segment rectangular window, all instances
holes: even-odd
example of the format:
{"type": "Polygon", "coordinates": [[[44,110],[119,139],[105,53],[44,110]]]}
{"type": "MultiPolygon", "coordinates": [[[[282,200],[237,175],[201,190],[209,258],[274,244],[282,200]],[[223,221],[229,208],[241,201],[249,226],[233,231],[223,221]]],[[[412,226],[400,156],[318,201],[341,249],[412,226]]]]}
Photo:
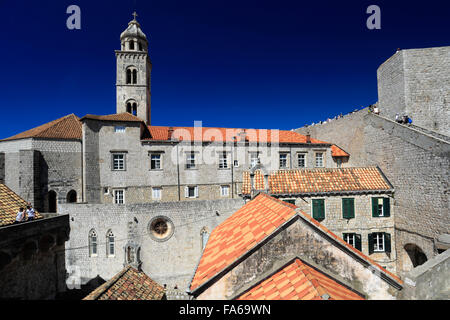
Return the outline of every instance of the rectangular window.
{"type": "Polygon", "coordinates": [[[345,242],[346,242],[350,245],[354,247],[355,247],[355,238],[356,238],[354,233],[344,233],[344,237],[343,237],[345,242]]]}
{"type": "Polygon", "coordinates": [[[354,218],[354,198],[343,198],[342,201],[342,210],[343,218],[345,219],[349,219],[354,218]]]}
{"type": "Polygon", "coordinates": [[[282,199],[283,201],[288,203],[296,205],[295,204],[295,199],[282,199]]]}
{"type": "Polygon", "coordinates": [[[125,170],[125,154],[121,153],[114,153],[112,154],[113,160],[113,170],[116,170],[121,171],[125,170]]]}
{"type": "Polygon", "coordinates": [[[234,167],[239,167],[239,161],[238,160],[234,160],[234,167]]]}
{"type": "Polygon", "coordinates": [[[300,154],[299,152],[298,157],[298,167],[301,168],[305,168],[306,166],[306,154],[300,154]]]}
{"type": "Polygon", "coordinates": [[[315,154],[315,167],[322,167],[324,166],[323,157],[323,153],[321,152],[319,152],[315,154]]]}
{"type": "Polygon", "coordinates": [[[390,215],[390,198],[378,197],[374,198],[372,198],[372,216],[375,217],[389,217],[390,215]]]}
{"type": "Polygon", "coordinates": [[[185,188],[185,197],[188,198],[197,198],[198,196],[198,186],[188,186],[186,187],[185,188]]]}
{"type": "Polygon", "coordinates": [[[250,167],[254,167],[258,162],[258,152],[251,152],[249,153],[250,157],[250,167]]]}
{"type": "Polygon", "coordinates": [[[225,186],[221,186],[221,196],[224,197],[228,197],[229,195],[229,186],[227,185],[225,186]]]}
{"type": "Polygon", "coordinates": [[[161,198],[161,193],[162,189],[158,187],[153,187],[152,190],[152,199],[155,200],[160,200],[161,198]]]}
{"type": "Polygon", "coordinates": [[[195,153],[193,152],[188,152],[186,156],[186,169],[194,169],[196,167],[195,160],[195,153]]]}
{"type": "Polygon", "coordinates": [[[286,169],[288,166],[287,158],[288,154],[286,153],[280,153],[279,156],[279,168],[282,169],[286,169]]]}
{"type": "Polygon", "coordinates": [[[114,200],[116,204],[124,204],[124,190],[114,190],[114,200]]]}
{"type": "Polygon", "coordinates": [[[151,154],[151,170],[157,170],[161,169],[161,154],[151,154]]]}
{"type": "Polygon", "coordinates": [[[125,126],[115,126],[114,129],[116,133],[121,133],[125,132],[125,126]]]}
{"type": "Polygon", "coordinates": [[[227,153],[225,152],[221,152],[219,155],[219,169],[226,169],[228,168],[227,153]]]}
{"type": "Polygon", "coordinates": [[[325,218],[325,212],[324,199],[313,199],[312,202],[312,206],[313,218],[319,221],[324,220],[325,218]]]}
{"type": "Polygon", "coordinates": [[[373,251],[376,252],[384,252],[385,250],[385,244],[384,233],[373,233],[373,245],[374,243],[373,251]]]}

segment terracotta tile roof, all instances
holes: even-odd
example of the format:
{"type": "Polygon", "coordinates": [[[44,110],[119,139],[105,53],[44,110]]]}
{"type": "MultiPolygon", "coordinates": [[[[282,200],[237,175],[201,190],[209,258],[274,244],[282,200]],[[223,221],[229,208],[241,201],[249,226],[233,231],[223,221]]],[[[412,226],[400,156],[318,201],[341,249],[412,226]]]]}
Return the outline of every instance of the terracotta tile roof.
{"type": "Polygon", "coordinates": [[[251,249],[281,226],[295,215],[295,206],[268,196],[264,194],[260,194],[242,207],[213,230],[209,238],[189,289],[193,290],[204,283],[251,249]]]}
{"type": "MultiPolygon", "coordinates": [[[[15,221],[17,213],[22,206],[26,211],[27,202],[15,193],[4,184],[0,184],[0,226],[3,226],[11,224],[15,221]]],[[[42,218],[42,215],[36,211],[36,219],[42,218]]]]}
{"type": "Polygon", "coordinates": [[[138,122],[143,122],[143,120],[127,112],[122,113],[107,115],[96,115],[88,114],[81,118],[81,120],[86,119],[91,119],[103,121],[117,121],[138,122]]]}
{"type": "Polygon", "coordinates": [[[55,120],[34,128],[2,140],[2,141],[6,141],[19,139],[30,138],[65,139],[70,140],[81,140],[82,136],[82,128],[78,116],[71,114],[64,117],[55,120]]]}
{"type": "MultiPolygon", "coordinates": [[[[393,190],[389,183],[383,176],[380,170],[376,167],[365,167],[363,168],[320,168],[312,169],[278,170],[271,173],[268,178],[269,190],[269,194],[297,194],[352,191],[368,191],[393,190]]],[[[265,190],[263,174],[260,170],[256,170],[254,180],[255,190],[265,190]]],[[[243,177],[242,194],[249,195],[251,191],[251,181],[249,172],[244,172],[243,177]]]]}
{"type": "Polygon", "coordinates": [[[382,267],[374,261],[336,235],[317,221],[302,211],[296,211],[297,207],[294,205],[272,197],[264,193],[261,193],[247,203],[213,230],[209,238],[190,285],[190,290],[193,291],[211,279],[241,257],[297,214],[309,222],[318,229],[327,234],[333,239],[350,250],[368,263],[375,266],[382,272],[388,275],[398,283],[402,285],[402,281],[396,276],[382,267]]]}
{"type": "Polygon", "coordinates": [[[341,149],[337,146],[336,145],[332,145],[331,148],[332,152],[332,156],[335,157],[348,157],[349,155],[348,153],[341,149]]]}
{"type": "Polygon", "coordinates": [[[297,258],[290,263],[280,269],[270,277],[262,281],[236,299],[238,300],[365,300],[362,296],[356,293],[327,275],[316,269],[306,264],[297,258]]]}
{"type": "Polygon", "coordinates": [[[128,266],[108,281],[97,288],[82,300],[161,300],[165,298],[165,292],[163,287],[154,281],[143,272],[139,271],[132,267],[128,266]]]}
{"type": "MultiPolygon", "coordinates": [[[[239,133],[245,130],[246,134],[246,141],[253,142],[276,142],[276,139],[279,139],[279,143],[306,143],[306,136],[305,136],[293,131],[282,130],[260,129],[223,128],[213,127],[201,127],[201,131],[195,127],[180,127],[158,126],[147,126],[152,136],[147,140],[169,140],[169,129],[172,128],[173,132],[172,137],[182,140],[187,138],[191,141],[195,139],[198,140],[196,134],[196,129],[199,130],[200,136],[200,140],[205,141],[224,141],[233,142],[235,136],[237,142],[241,141],[241,137],[239,133]]],[[[316,139],[311,139],[311,143],[316,144],[329,144],[328,142],[324,142],[316,139]]]]}

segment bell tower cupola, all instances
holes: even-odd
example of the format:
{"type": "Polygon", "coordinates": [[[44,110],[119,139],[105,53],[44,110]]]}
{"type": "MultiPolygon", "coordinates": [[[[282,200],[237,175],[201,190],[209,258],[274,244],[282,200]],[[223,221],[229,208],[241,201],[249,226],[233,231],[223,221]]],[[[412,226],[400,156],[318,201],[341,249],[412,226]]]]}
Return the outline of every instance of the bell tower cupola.
{"type": "Polygon", "coordinates": [[[116,84],[116,113],[128,112],[142,119],[148,125],[150,125],[151,115],[151,72],[152,66],[148,51],[149,44],[146,36],[141,29],[140,25],[136,19],[137,13],[133,13],[134,18],[128,23],[128,27],[120,34],[121,50],[116,50],[116,63],[117,67],[116,84]]]}

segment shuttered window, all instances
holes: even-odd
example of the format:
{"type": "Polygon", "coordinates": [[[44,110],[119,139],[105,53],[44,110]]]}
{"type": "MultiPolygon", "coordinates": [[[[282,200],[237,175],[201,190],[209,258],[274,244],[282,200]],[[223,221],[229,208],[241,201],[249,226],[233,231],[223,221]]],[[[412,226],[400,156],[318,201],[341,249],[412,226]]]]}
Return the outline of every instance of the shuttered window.
{"type": "Polygon", "coordinates": [[[343,218],[345,219],[349,219],[354,218],[354,198],[343,198],[342,201],[342,208],[343,218]]]}
{"type": "Polygon", "coordinates": [[[372,198],[372,216],[375,217],[389,217],[390,215],[390,198],[386,197],[376,197],[372,198]]]}
{"type": "Polygon", "coordinates": [[[324,199],[313,199],[312,202],[312,204],[313,218],[319,221],[324,220],[325,218],[325,212],[324,199]]]}

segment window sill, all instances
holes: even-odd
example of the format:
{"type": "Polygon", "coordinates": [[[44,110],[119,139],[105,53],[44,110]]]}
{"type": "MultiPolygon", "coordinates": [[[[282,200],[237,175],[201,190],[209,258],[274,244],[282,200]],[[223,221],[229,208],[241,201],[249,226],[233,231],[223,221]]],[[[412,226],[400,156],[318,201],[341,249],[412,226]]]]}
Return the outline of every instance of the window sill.
{"type": "Polygon", "coordinates": [[[149,169],[149,171],[160,172],[165,171],[162,169],[149,169]]]}

